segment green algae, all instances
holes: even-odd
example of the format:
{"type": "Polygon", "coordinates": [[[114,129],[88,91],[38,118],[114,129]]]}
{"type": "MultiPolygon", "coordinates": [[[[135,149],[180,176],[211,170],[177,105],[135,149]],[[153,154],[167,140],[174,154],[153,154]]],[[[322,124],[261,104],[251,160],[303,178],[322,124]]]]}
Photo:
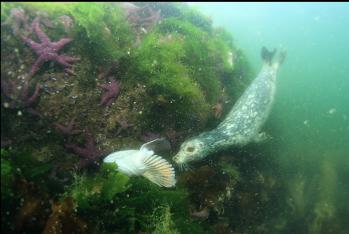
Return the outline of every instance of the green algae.
{"type": "Polygon", "coordinates": [[[155,103],[148,112],[151,116],[144,117],[151,120],[162,119],[164,126],[169,125],[176,119],[183,124],[179,128],[193,123],[189,120],[192,117],[199,119],[203,113],[207,111],[208,107],[204,102],[203,93],[190,77],[188,69],[181,62],[184,53],[182,42],[179,38],[174,37],[172,43],[159,43],[157,35],[149,35],[144,40],[137,53],[139,64],[137,68],[142,76],[151,96],[156,96],[155,103]],[[162,114],[155,110],[159,107],[163,110],[162,114]],[[192,112],[188,113],[189,108],[192,112]]]}
{"type": "Polygon", "coordinates": [[[138,177],[129,179],[128,177],[116,171],[118,165],[114,164],[103,164],[99,172],[93,175],[75,175],[73,183],[64,195],[64,197],[72,197],[76,205],[78,213],[87,217],[92,214],[95,214],[96,221],[102,222],[106,229],[117,229],[125,232],[134,231],[136,227],[140,225],[141,230],[155,230],[159,220],[153,220],[153,214],[161,207],[170,207],[178,215],[180,214],[185,215],[187,193],[183,189],[171,190],[166,190],[162,189],[143,178],[138,177]],[[103,213],[98,211],[103,208],[103,213]]]}
{"type": "Polygon", "coordinates": [[[113,199],[116,194],[126,191],[128,188],[128,177],[116,171],[117,166],[112,164],[110,165],[104,163],[98,175],[90,176],[80,176],[76,175],[73,183],[66,196],[72,197],[76,203],[78,209],[88,210],[103,203],[108,202],[113,199]]]}
{"type": "Polygon", "coordinates": [[[1,149],[1,199],[7,199],[11,197],[13,193],[13,183],[15,179],[15,171],[11,162],[8,157],[9,157],[7,150],[1,149]]]}

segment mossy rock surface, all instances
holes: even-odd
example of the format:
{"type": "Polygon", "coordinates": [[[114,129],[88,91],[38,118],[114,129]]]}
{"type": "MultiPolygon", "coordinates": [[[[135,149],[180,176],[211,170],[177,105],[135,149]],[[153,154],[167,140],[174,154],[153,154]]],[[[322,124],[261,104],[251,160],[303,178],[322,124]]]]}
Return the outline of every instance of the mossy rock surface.
{"type": "MultiPolygon", "coordinates": [[[[6,148],[6,156],[1,155],[2,189],[2,199],[11,202],[8,208],[14,204],[22,213],[22,199],[27,206],[40,202],[24,190],[14,187],[20,178],[24,178],[26,186],[37,185],[35,192],[45,194],[44,203],[72,198],[76,214],[88,223],[89,228],[96,233],[109,233],[117,231],[121,233],[154,232],[168,231],[174,233],[204,233],[208,226],[190,218],[189,207],[191,190],[180,183],[173,189],[163,189],[141,177],[129,178],[112,168],[99,167],[104,156],[118,150],[139,148],[144,142],[141,138],[147,132],[170,138],[173,148],[171,154],[179,147],[181,140],[217,125],[229,110],[246,85],[250,74],[244,54],[235,46],[231,35],[224,30],[213,27],[209,18],[181,3],[134,3],[135,8],[142,9],[135,15],[129,12],[130,5],[117,3],[53,3],[1,2],[1,80],[15,85],[10,96],[2,88],[1,107],[1,127],[2,147],[6,148]],[[46,61],[29,81],[29,98],[34,92],[37,83],[42,87],[37,99],[30,107],[20,105],[10,108],[11,100],[22,101],[23,85],[38,56],[29,46],[25,45],[21,37],[27,37],[40,44],[40,39],[31,25],[35,19],[39,19],[40,28],[54,43],[63,38],[72,38],[57,54],[81,58],[72,64],[71,73],[64,72],[65,67],[54,61],[46,61]],[[91,131],[96,148],[101,154],[95,167],[76,169],[81,157],[68,149],[69,143],[84,149],[86,141],[85,133],[91,131]],[[105,91],[100,86],[108,82],[109,76],[121,82],[119,96],[108,106],[101,105],[101,98],[105,91]],[[73,121],[75,130],[81,130],[78,134],[64,135],[56,125],[67,126],[73,121]],[[219,100],[225,100],[221,119],[214,118],[214,107],[219,100]],[[156,223],[154,216],[160,217],[162,223],[156,223]]],[[[26,215],[21,222],[18,232],[30,232],[33,222],[26,215]]],[[[5,232],[13,229],[12,223],[20,215],[11,211],[6,218],[5,232]]],[[[41,226],[45,226],[46,220],[38,220],[41,226]]]]}
{"type": "MultiPolygon", "coordinates": [[[[233,102],[242,91],[241,73],[247,72],[246,62],[238,58],[240,51],[236,48],[230,35],[222,29],[215,29],[209,20],[197,12],[181,4],[150,4],[138,3],[138,7],[152,8],[152,12],[159,11],[162,16],[148,28],[138,28],[130,21],[124,8],[118,3],[2,3],[2,22],[11,22],[11,9],[21,9],[26,13],[28,25],[38,16],[42,19],[41,28],[54,42],[65,37],[74,39],[62,49],[62,53],[81,58],[73,67],[76,75],[65,75],[62,66],[53,62],[44,64],[36,74],[32,86],[37,82],[41,83],[46,89],[41,93],[37,108],[50,122],[66,122],[75,116],[79,125],[88,126],[99,135],[106,135],[100,141],[115,137],[115,122],[104,121],[112,116],[118,115],[131,121],[134,127],[130,135],[138,135],[144,131],[153,131],[164,133],[166,129],[200,131],[204,129],[208,120],[213,118],[214,112],[212,108],[222,96],[226,102],[226,111],[230,108],[233,102]],[[107,109],[98,105],[102,91],[97,85],[105,83],[108,75],[112,75],[122,82],[120,97],[107,109]],[[231,66],[229,53],[236,59],[231,66]],[[65,22],[68,18],[70,23],[68,29],[65,22]],[[50,27],[46,26],[46,21],[51,23],[50,27]]],[[[11,24],[3,26],[2,41],[4,46],[3,55],[8,54],[14,49],[18,55],[8,63],[2,62],[4,73],[9,71],[12,75],[4,74],[4,79],[23,79],[36,59],[35,55],[12,31],[11,24]],[[16,69],[19,65],[21,69],[16,69]]],[[[37,40],[35,33],[29,34],[33,40],[37,40]]]]}

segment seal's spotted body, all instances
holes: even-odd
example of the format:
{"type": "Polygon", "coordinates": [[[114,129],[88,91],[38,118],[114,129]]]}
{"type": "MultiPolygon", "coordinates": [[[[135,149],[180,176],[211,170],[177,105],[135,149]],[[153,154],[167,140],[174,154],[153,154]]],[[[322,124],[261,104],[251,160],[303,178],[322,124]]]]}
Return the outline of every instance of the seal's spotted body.
{"type": "Polygon", "coordinates": [[[262,57],[264,61],[262,70],[252,83],[239,99],[236,103],[223,122],[219,124],[217,128],[209,132],[205,132],[194,138],[189,139],[182,144],[179,152],[174,158],[175,162],[181,165],[194,160],[199,160],[205,157],[210,153],[227,148],[234,145],[242,146],[250,142],[259,142],[265,138],[265,134],[260,132],[261,127],[265,122],[270,112],[274,98],[275,90],[276,73],[285,56],[284,52],[281,54],[279,60],[273,64],[271,60],[276,51],[268,52],[264,47],[262,50],[262,57]]]}

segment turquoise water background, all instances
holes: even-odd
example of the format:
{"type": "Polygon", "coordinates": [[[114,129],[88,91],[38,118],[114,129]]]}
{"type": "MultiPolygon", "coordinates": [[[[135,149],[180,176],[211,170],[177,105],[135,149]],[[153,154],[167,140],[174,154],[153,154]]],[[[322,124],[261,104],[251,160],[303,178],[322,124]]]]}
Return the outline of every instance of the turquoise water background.
{"type": "Polygon", "coordinates": [[[349,29],[349,3],[298,3],[191,3],[191,5],[212,18],[214,25],[226,28],[234,35],[236,45],[240,47],[246,54],[256,74],[261,66],[260,50],[263,45],[269,48],[283,48],[287,50],[288,54],[278,76],[277,91],[274,106],[266,127],[273,140],[260,147],[264,155],[270,154],[276,162],[277,168],[288,192],[284,198],[288,206],[292,207],[293,213],[298,216],[300,228],[308,233],[325,233],[338,230],[348,234],[349,228],[345,224],[345,219],[349,220],[349,74],[349,29]]]}

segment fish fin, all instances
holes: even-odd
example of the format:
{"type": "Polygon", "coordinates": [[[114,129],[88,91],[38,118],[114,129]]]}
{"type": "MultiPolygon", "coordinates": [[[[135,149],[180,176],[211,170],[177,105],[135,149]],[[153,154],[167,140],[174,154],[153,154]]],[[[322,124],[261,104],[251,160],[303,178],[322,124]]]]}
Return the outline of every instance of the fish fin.
{"type": "Polygon", "coordinates": [[[169,151],[171,149],[171,145],[170,145],[169,141],[164,138],[158,138],[154,140],[153,140],[142,145],[140,149],[141,151],[145,149],[148,150],[150,150],[156,152],[156,153],[169,151]]]}
{"type": "Polygon", "coordinates": [[[176,181],[175,178],[175,173],[174,169],[170,163],[169,163],[164,159],[159,156],[155,155],[150,155],[152,156],[149,156],[144,159],[145,171],[142,175],[154,183],[160,186],[167,187],[171,187],[175,186],[176,181]]]}
{"type": "Polygon", "coordinates": [[[261,50],[261,55],[263,62],[264,62],[270,65],[272,64],[272,60],[276,52],[276,49],[272,50],[274,51],[270,51],[265,47],[263,46],[261,50]]]}

